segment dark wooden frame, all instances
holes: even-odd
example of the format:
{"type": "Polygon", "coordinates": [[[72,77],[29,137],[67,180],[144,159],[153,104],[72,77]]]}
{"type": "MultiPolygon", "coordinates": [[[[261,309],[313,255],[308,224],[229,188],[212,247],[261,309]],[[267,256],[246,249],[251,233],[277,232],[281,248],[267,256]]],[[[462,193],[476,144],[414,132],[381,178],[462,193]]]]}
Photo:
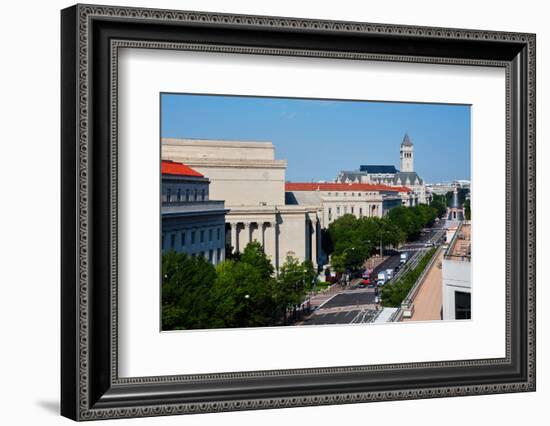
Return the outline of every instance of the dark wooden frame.
{"type": "Polygon", "coordinates": [[[61,11],[62,39],[62,119],[62,178],[61,389],[61,414],[76,420],[267,408],[526,391],[535,391],[535,35],[528,34],[252,16],[81,5],[77,5],[61,11]],[[116,280],[117,238],[116,205],[117,198],[116,145],[116,49],[123,46],[168,49],[188,48],[274,55],[290,55],[340,58],[354,60],[382,60],[505,67],[507,77],[507,163],[506,167],[507,217],[506,283],[507,289],[507,342],[505,358],[374,366],[355,366],[187,376],[119,378],[117,372],[116,280]]]}

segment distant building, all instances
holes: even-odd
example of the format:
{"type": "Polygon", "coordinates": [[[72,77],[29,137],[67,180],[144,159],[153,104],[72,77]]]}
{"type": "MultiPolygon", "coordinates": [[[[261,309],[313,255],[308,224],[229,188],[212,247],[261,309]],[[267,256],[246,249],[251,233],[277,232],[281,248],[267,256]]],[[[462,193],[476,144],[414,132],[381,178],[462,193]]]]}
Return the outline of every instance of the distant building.
{"type": "Polygon", "coordinates": [[[472,290],[471,281],[471,224],[463,221],[458,227],[444,254],[442,264],[442,320],[471,319],[471,294],[472,290]]]}
{"type": "Polygon", "coordinates": [[[324,227],[328,227],[331,222],[346,214],[351,214],[358,218],[363,217],[384,217],[390,209],[402,205],[403,197],[413,198],[412,190],[406,187],[391,187],[386,185],[357,183],[309,183],[287,182],[285,186],[287,204],[304,205],[321,205],[323,210],[323,221],[324,227]]]}
{"type": "Polygon", "coordinates": [[[202,256],[208,260],[214,265],[225,259],[225,216],[228,211],[224,206],[224,201],[214,201],[209,199],[209,187],[210,181],[200,173],[185,164],[163,160],[161,164],[162,178],[161,212],[162,224],[162,252],[165,253],[170,250],[186,253],[192,256],[202,256]]]}
{"type": "MultiPolygon", "coordinates": [[[[400,146],[400,170],[398,170],[392,165],[361,165],[357,171],[341,171],[336,178],[336,181],[342,183],[364,183],[379,184],[400,187],[405,186],[411,188],[415,195],[414,206],[418,203],[430,203],[432,194],[427,191],[423,180],[414,170],[414,146],[408,134],[406,133],[400,146]]],[[[407,206],[407,200],[403,200],[403,204],[407,206]]]]}
{"type": "MultiPolygon", "coordinates": [[[[453,191],[455,187],[457,187],[469,190],[470,186],[470,180],[456,180],[451,182],[440,182],[436,183],[426,184],[426,187],[428,191],[434,194],[441,195],[445,195],[449,192],[453,191]]],[[[469,197],[469,191],[468,192],[467,197],[469,197]]]]}
{"type": "Polygon", "coordinates": [[[447,209],[446,215],[445,226],[447,230],[446,240],[447,242],[451,241],[453,237],[461,223],[465,220],[464,209],[462,205],[459,201],[458,192],[458,188],[456,185],[453,190],[453,194],[450,205],[447,209]]]}

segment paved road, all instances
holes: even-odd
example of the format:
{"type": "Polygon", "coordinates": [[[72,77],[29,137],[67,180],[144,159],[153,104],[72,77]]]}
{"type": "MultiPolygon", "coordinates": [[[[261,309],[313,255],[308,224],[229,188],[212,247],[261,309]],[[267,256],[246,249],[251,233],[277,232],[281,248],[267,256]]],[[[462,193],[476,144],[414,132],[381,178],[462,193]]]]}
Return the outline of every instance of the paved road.
{"type": "Polygon", "coordinates": [[[371,309],[356,309],[354,310],[344,311],[340,312],[318,313],[309,317],[309,318],[302,323],[305,325],[316,325],[339,324],[362,323],[372,323],[378,314],[378,311],[371,309]]]}
{"type": "Polygon", "coordinates": [[[361,305],[374,304],[375,294],[374,296],[374,291],[351,291],[346,291],[348,292],[338,294],[329,300],[321,306],[321,309],[327,309],[346,306],[361,305]]]}
{"type": "MultiPolygon", "coordinates": [[[[371,288],[358,288],[355,284],[359,283],[360,279],[352,280],[352,285],[350,288],[341,290],[337,287],[333,287],[337,295],[328,294],[317,296],[312,301],[312,305],[314,312],[301,323],[307,325],[347,324],[358,323],[367,323],[374,322],[380,311],[376,310],[375,299],[375,290],[371,288]]],[[[400,248],[399,252],[390,256],[372,271],[375,278],[380,270],[393,269],[400,264],[400,253],[407,252],[409,258],[418,251],[425,251],[428,249],[425,245],[426,242],[432,242],[436,234],[442,229],[439,225],[425,230],[416,241],[408,243],[400,248]]]]}
{"type": "Polygon", "coordinates": [[[416,241],[407,243],[400,247],[399,252],[396,254],[391,256],[375,268],[374,268],[372,276],[376,278],[379,272],[384,271],[387,269],[394,269],[398,266],[401,266],[400,259],[400,253],[406,252],[409,260],[417,251],[426,251],[427,247],[424,245],[428,242],[435,242],[433,240],[436,234],[442,230],[442,223],[436,224],[430,228],[425,228],[423,232],[416,241]]]}

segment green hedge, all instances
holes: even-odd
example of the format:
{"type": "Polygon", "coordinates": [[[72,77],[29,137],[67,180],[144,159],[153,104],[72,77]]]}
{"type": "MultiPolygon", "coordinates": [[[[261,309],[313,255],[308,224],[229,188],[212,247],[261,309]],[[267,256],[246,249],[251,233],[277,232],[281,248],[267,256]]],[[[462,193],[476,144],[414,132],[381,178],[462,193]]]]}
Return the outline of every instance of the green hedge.
{"type": "Polygon", "coordinates": [[[404,273],[397,281],[388,283],[382,290],[382,306],[389,307],[399,307],[430,261],[434,255],[437,249],[434,247],[425,254],[416,267],[404,273]]]}

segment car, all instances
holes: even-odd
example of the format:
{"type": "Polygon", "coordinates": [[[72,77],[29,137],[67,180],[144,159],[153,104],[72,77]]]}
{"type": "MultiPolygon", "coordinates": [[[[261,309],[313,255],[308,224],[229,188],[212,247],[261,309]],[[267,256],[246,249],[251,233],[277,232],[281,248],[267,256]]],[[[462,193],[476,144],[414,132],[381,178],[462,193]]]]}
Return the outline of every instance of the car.
{"type": "Polygon", "coordinates": [[[359,284],[360,285],[358,286],[363,288],[370,285],[371,283],[370,279],[366,278],[364,278],[364,280],[363,278],[359,284]]]}

